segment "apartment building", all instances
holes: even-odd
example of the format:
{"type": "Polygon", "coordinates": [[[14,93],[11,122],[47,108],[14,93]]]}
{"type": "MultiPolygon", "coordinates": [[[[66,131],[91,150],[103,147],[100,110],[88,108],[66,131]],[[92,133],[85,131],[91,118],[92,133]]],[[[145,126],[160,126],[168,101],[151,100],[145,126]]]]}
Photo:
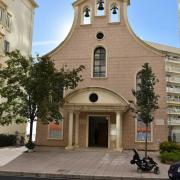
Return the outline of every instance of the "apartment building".
{"type": "Polygon", "coordinates": [[[174,55],[168,55],[166,59],[166,69],[167,91],[167,104],[168,120],[169,130],[169,134],[173,140],[180,143],[180,56],[174,55]]]}
{"type": "MultiPolygon", "coordinates": [[[[20,50],[23,55],[27,56],[31,55],[32,47],[33,22],[34,20],[34,11],[37,6],[36,2],[33,0],[0,0],[0,65],[3,65],[4,62],[7,57],[6,58],[6,53],[17,49],[20,50]]],[[[26,129],[26,124],[16,125],[17,124],[13,124],[11,125],[2,127],[1,125],[0,128],[0,134],[4,133],[11,134],[17,133],[17,132],[22,135],[25,135],[26,129]]]]}

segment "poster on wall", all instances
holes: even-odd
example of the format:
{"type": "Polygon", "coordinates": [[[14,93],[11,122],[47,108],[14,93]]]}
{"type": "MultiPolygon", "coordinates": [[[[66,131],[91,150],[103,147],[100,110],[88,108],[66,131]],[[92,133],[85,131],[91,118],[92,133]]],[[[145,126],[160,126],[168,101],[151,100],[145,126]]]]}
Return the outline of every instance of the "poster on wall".
{"type": "Polygon", "coordinates": [[[61,121],[57,124],[58,123],[54,122],[49,123],[49,138],[52,139],[63,139],[63,121],[61,121]]]}
{"type": "MultiPolygon", "coordinates": [[[[142,121],[138,120],[137,121],[137,135],[136,140],[139,141],[145,141],[146,137],[146,127],[144,123],[142,121]]],[[[147,140],[150,141],[151,141],[151,132],[152,134],[151,129],[151,125],[150,125],[147,130],[147,140]]]]}

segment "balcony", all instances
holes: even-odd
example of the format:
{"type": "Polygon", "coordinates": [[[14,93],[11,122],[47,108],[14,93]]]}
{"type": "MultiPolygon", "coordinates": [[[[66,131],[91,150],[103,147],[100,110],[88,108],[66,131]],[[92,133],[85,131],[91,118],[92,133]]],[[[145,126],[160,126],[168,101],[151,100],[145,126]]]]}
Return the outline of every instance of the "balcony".
{"type": "Polygon", "coordinates": [[[180,115],[180,108],[168,108],[168,114],[175,114],[180,115]]]}
{"type": "Polygon", "coordinates": [[[178,67],[166,66],[166,71],[169,72],[176,73],[180,73],[180,67],[178,67]]]}
{"type": "Polygon", "coordinates": [[[172,126],[180,125],[180,118],[177,118],[173,117],[175,118],[169,117],[168,121],[168,125],[174,125],[172,126]]]}
{"type": "Polygon", "coordinates": [[[166,62],[175,63],[180,64],[180,57],[173,57],[166,59],[166,62]]]}
{"type": "Polygon", "coordinates": [[[174,87],[166,87],[166,91],[170,93],[175,93],[180,94],[180,88],[174,87]]]}
{"type": "Polygon", "coordinates": [[[180,83],[180,78],[176,77],[166,77],[166,81],[169,82],[176,83],[180,83]]]}

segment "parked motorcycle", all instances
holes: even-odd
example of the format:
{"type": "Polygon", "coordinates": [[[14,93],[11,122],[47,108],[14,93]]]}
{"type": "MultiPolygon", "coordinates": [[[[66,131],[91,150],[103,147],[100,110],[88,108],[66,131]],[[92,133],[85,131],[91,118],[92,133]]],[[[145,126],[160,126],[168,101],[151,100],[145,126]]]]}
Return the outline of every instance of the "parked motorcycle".
{"type": "Polygon", "coordinates": [[[148,156],[148,158],[140,158],[140,157],[136,149],[133,149],[134,153],[133,159],[129,162],[132,164],[136,164],[138,166],[137,170],[138,172],[140,171],[144,171],[148,172],[149,171],[154,170],[155,175],[156,174],[160,174],[160,170],[158,165],[152,158],[148,156]]]}

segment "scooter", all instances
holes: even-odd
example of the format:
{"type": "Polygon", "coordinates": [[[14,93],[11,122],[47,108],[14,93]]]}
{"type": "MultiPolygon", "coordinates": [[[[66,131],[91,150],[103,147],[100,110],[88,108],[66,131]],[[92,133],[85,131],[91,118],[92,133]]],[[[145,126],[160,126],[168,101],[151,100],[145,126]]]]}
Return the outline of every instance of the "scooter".
{"type": "Polygon", "coordinates": [[[154,168],[154,173],[156,174],[160,174],[160,170],[158,165],[152,158],[148,156],[148,158],[140,158],[140,157],[136,149],[133,149],[134,153],[133,159],[129,162],[132,164],[136,164],[138,166],[137,171],[140,172],[138,171],[143,171],[147,172],[153,170],[154,168]]]}

